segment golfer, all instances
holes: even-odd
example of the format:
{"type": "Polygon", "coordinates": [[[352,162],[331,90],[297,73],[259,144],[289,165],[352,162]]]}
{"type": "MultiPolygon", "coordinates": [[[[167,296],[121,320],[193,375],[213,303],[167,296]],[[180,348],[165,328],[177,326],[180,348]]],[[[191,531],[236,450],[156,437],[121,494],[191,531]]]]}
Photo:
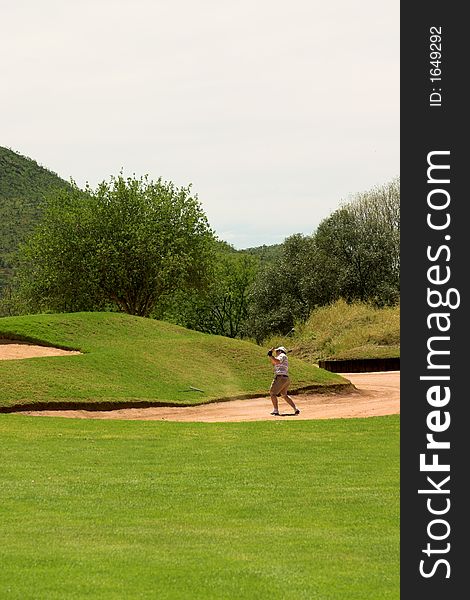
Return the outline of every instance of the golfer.
{"type": "Polygon", "coordinates": [[[296,415],[300,414],[300,410],[296,406],[291,397],[287,394],[290,383],[290,379],[288,373],[288,360],[286,348],[282,346],[270,349],[268,352],[268,356],[274,367],[275,375],[270,388],[270,395],[273,406],[273,410],[270,414],[274,416],[279,416],[278,401],[277,396],[281,394],[284,399],[294,410],[294,414],[296,415]]]}

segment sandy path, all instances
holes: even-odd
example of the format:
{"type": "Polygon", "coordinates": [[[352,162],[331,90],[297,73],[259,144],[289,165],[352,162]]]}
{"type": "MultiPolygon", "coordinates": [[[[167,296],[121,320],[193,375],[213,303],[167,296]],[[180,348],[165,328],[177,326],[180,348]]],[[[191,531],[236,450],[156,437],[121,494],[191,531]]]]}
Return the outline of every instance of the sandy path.
{"type": "Polygon", "coordinates": [[[301,410],[300,416],[292,416],[292,409],[281,400],[279,404],[282,417],[275,417],[268,415],[272,409],[269,397],[265,397],[246,400],[237,400],[190,407],[159,407],[139,409],[121,409],[109,411],[91,411],[77,410],[55,411],[26,411],[22,414],[41,416],[57,416],[79,418],[182,421],[201,422],[233,422],[288,418],[293,419],[319,419],[364,417],[396,414],[400,413],[400,371],[387,372],[342,374],[358,388],[356,392],[340,394],[305,394],[294,396],[296,403],[301,410]]]}
{"type": "Polygon", "coordinates": [[[70,351],[52,347],[34,345],[24,342],[13,341],[0,339],[0,360],[14,360],[31,358],[80,354],[78,351],[70,351]]]}

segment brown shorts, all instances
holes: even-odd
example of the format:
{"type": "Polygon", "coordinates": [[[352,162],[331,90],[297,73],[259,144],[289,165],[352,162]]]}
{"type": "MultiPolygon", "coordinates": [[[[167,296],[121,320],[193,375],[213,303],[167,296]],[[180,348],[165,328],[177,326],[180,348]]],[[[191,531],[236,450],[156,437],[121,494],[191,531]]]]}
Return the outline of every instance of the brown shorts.
{"type": "Polygon", "coordinates": [[[290,378],[288,377],[277,375],[273,380],[270,389],[270,394],[278,395],[281,394],[286,394],[288,390],[290,383],[290,378]]]}

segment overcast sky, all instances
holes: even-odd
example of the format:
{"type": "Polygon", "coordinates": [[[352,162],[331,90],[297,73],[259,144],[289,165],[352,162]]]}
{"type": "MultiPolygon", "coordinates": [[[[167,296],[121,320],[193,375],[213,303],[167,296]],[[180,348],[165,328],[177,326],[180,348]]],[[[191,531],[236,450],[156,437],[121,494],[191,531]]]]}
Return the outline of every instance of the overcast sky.
{"type": "Polygon", "coordinates": [[[0,99],[0,144],[31,157],[68,180],[71,176],[81,187],[88,180],[92,186],[118,172],[172,180],[177,186],[192,184],[218,236],[239,248],[276,243],[297,232],[311,234],[319,223],[352,194],[386,182],[399,175],[399,0],[331,0],[327,2],[312,0],[14,0],[0,0],[0,69],[2,88],[0,99]]]}

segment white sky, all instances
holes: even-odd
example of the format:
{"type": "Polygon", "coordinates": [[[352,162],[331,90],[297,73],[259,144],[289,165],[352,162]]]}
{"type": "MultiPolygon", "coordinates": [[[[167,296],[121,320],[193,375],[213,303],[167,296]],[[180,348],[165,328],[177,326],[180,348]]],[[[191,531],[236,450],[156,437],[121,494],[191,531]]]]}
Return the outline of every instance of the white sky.
{"type": "Polygon", "coordinates": [[[119,172],[172,180],[178,186],[192,184],[217,235],[239,248],[275,243],[296,232],[309,233],[350,195],[387,182],[399,173],[399,0],[329,0],[234,0],[0,0],[0,74],[2,85],[0,100],[0,144],[31,157],[68,180],[72,176],[81,187],[87,180],[93,186],[119,172]]]}

